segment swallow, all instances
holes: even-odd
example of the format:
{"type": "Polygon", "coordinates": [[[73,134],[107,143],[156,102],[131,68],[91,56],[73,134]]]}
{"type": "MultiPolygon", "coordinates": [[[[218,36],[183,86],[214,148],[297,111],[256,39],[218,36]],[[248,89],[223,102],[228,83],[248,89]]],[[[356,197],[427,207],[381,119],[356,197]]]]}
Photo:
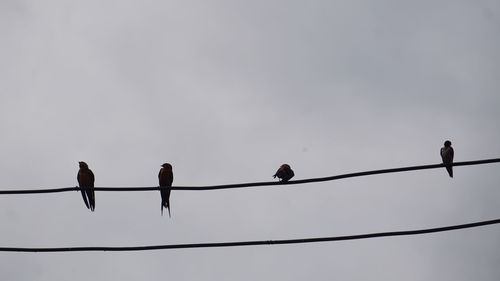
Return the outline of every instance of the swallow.
{"type": "Polygon", "coordinates": [[[169,199],[171,191],[171,188],[173,180],[173,175],[172,168],[171,164],[167,163],[165,163],[160,166],[162,167],[159,172],[158,176],[160,189],[161,199],[161,213],[163,216],[163,208],[165,207],[167,208],[169,213],[169,217],[171,217],[170,210],[170,203],[169,199]]]}
{"type": "MultiPolygon", "coordinates": [[[[444,164],[452,164],[453,162],[454,155],[454,151],[452,147],[451,146],[451,141],[447,140],[444,143],[444,147],[441,148],[440,153],[442,160],[444,164]]],[[[451,165],[445,165],[446,169],[449,175],[449,176],[453,178],[453,170],[451,165]]]]}
{"type": "Polygon", "coordinates": [[[84,202],[87,208],[94,212],[95,206],[95,201],[94,184],[95,178],[93,172],[89,169],[87,164],[81,160],[79,163],[79,170],[77,176],[77,178],[84,202]]]}
{"type": "Polygon", "coordinates": [[[277,178],[279,178],[281,182],[286,182],[290,180],[294,175],[294,173],[290,166],[288,164],[284,164],[280,166],[280,167],[273,176],[273,178],[279,177],[277,178]]]}

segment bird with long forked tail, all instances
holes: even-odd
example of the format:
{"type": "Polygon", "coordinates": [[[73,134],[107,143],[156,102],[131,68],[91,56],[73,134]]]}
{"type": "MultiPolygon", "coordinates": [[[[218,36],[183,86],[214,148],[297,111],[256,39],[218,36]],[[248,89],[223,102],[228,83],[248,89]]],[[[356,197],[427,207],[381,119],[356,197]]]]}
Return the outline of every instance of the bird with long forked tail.
{"type": "Polygon", "coordinates": [[[86,207],[92,211],[94,211],[95,207],[95,198],[94,185],[95,177],[93,173],[85,162],[81,161],[79,164],[79,170],[77,175],[77,179],[81,192],[86,207]]]}
{"type": "Polygon", "coordinates": [[[160,166],[162,167],[159,172],[158,176],[160,189],[161,199],[161,215],[163,215],[163,208],[165,207],[167,208],[169,213],[169,217],[171,217],[170,208],[170,198],[171,188],[173,180],[173,176],[172,165],[168,163],[165,163],[160,166]]]}
{"type": "Polygon", "coordinates": [[[447,140],[444,143],[444,147],[441,148],[440,153],[443,162],[450,177],[453,178],[453,166],[449,164],[453,163],[454,154],[454,150],[451,146],[451,141],[447,140]]]}

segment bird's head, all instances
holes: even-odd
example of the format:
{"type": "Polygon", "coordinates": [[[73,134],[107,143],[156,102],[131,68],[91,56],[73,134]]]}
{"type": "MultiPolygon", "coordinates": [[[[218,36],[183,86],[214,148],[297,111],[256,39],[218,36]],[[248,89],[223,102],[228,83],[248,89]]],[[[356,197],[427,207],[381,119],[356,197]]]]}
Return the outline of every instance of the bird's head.
{"type": "Polygon", "coordinates": [[[450,147],[451,145],[451,141],[447,140],[444,142],[444,146],[446,147],[450,147]]]}
{"type": "Polygon", "coordinates": [[[283,164],[283,166],[282,164],[280,168],[283,168],[281,169],[287,170],[291,169],[290,165],[287,164],[283,164]]]}
{"type": "Polygon", "coordinates": [[[165,163],[160,166],[166,169],[171,170],[172,170],[172,168],[171,164],[167,163],[165,163]]]}
{"type": "Polygon", "coordinates": [[[79,163],[79,167],[84,169],[88,169],[88,166],[85,162],[81,161],[79,163]]]}

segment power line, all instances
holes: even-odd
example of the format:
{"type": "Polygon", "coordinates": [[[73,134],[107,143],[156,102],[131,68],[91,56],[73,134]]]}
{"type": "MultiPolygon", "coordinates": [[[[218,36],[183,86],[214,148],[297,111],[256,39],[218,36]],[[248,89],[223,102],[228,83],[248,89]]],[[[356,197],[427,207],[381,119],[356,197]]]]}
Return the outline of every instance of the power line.
{"type": "MultiPolygon", "coordinates": [[[[393,173],[418,170],[444,168],[445,164],[432,164],[428,165],[414,166],[376,170],[344,174],[334,176],[315,178],[297,180],[285,182],[279,182],[275,181],[271,182],[259,182],[221,185],[203,186],[173,186],[171,190],[195,191],[212,190],[267,186],[276,186],[300,184],[320,182],[330,181],[348,178],[357,177],[380,174],[393,173]]],[[[0,190],[0,195],[17,194],[57,193],[59,192],[80,191],[81,187],[67,187],[63,188],[43,189],[8,190],[0,190]]],[[[125,192],[140,191],[158,191],[160,187],[156,186],[157,187],[94,187],[95,191],[125,192]]],[[[457,162],[453,163],[452,166],[466,166],[487,164],[500,162],[500,158],[496,158],[492,159],[488,159],[471,161],[457,162]]]]}
{"type": "Polygon", "coordinates": [[[500,224],[500,219],[491,220],[465,224],[433,228],[414,230],[363,234],[355,235],[331,237],[304,238],[298,239],[269,240],[251,241],[224,242],[220,243],[207,243],[185,244],[157,245],[146,246],[118,247],[68,247],[46,248],[29,248],[7,247],[0,247],[0,252],[78,252],[101,251],[119,252],[128,251],[145,251],[158,250],[177,249],[200,248],[238,247],[243,246],[272,245],[297,244],[340,241],[368,239],[374,238],[400,236],[407,236],[450,231],[469,228],[473,228],[496,224],[500,224]]]}

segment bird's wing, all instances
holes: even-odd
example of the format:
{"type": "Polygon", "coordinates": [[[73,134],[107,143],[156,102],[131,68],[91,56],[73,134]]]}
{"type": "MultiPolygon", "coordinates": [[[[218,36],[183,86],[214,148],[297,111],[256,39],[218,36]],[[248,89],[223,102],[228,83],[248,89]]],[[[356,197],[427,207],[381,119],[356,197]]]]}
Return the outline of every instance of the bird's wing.
{"type": "MultiPolygon", "coordinates": [[[[81,194],[84,202],[87,208],[90,209],[89,201],[87,198],[88,191],[84,189],[81,189],[81,194]]],[[[80,174],[80,172],[78,172],[77,177],[78,182],[80,187],[87,187],[83,185],[86,185],[85,181],[85,177],[80,174]]]]}
{"type": "Polygon", "coordinates": [[[171,188],[173,181],[173,173],[170,173],[168,181],[168,184],[171,188]]]}
{"type": "Polygon", "coordinates": [[[440,152],[443,163],[447,163],[450,162],[450,149],[445,147],[443,147],[440,152]]]}
{"type": "Polygon", "coordinates": [[[282,173],[283,169],[280,167],[273,176],[274,178],[278,177],[280,178],[282,177],[282,173]]]}
{"type": "Polygon", "coordinates": [[[82,185],[81,181],[80,172],[78,172],[77,175],[77,180],[79,184],[80,187],[82,185]]]}
{"type": "Polygon", "coordinates": [[[94,187],[95,177],[92,171],[89,169],[88,172],[89,172],[90,182],[91,186],[89,187],[94,187]]]}
{"type": "Polygon", "coordinates": [[[444,148],[442,151],[442,158],[444,163],[449,163],[453,162],[453,155],[454,153],[452,148],[450,147],[448,148],[444,148]]]}

